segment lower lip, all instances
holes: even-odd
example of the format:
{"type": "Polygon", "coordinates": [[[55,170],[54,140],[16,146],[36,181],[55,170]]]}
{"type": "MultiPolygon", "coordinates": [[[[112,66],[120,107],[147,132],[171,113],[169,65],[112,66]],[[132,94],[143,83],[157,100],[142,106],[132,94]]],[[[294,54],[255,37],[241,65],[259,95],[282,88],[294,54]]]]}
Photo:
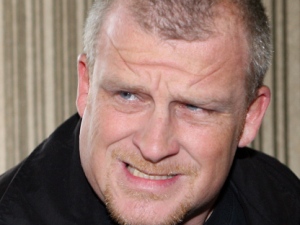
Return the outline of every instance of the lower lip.
{"type": "Polygon", "coordinates": [[[128,171],[127,166],[124,162],[123,164],[123,170],[127,181],[132,184],[133,188],[148,190],[150,190],[152,191],[156,189],[160,189],[168,187],[175,184],[179,179],[180,177],[180,175],[173,176],[173,177],[168,179],[162,180],[155,180],[138,177],[137,177],[133,175],[128,171]]]}

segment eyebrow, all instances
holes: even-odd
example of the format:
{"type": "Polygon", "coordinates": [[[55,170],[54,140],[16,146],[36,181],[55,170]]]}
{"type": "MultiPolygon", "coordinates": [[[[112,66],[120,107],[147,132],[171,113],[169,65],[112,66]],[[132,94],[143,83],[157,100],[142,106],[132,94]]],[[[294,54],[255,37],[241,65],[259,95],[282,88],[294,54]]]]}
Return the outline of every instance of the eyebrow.
{"type": "Polygon", "coordinates": [[[135,84],[130,83],[128,82],[124,82],[122,78],[120,78],[116,75],[110,75],[105,78],[102,79],[100,86],[105,89],[108,90],[121,89],[133,91],[137,92],[142,91],[140,92],[145,92],[147,89],[143,86],[135,84]]]}
{"type": "Polygon", "coordinates": [[[220,104],[224,105],[228,105],[227,101],[225,102],[221,100],[217,100],[212,98],[206,97],[199,99],[201,98],[197,98],[197,96],[189,97],[186,98],[186,97],[179,96],[177,99],[182,102],[185,102],[195,106],[199,105],[203,106],[208,105],[220,105],[220,104]]]}

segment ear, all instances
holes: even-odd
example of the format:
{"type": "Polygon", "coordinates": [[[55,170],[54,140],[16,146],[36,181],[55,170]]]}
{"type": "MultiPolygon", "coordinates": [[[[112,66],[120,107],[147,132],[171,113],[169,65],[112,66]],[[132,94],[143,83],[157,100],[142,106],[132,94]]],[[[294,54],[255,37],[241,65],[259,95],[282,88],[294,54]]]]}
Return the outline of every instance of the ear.
{"type": "Polygon", "coordinates": [[[82,54],[78,56],[77,65],[78,80],[77,95],[76,104],[77,110],[80,116],[82,117],[84,113],[87,103],[88,99],[89,85],[89,74],[86,56],[85,54],[82,54]]]}
{"type": "Polygon", "coordinates": [[[256,136],[260,127],[262,120],[270,102],[271,95],[270,90],[268,87],[264,86],[258,90],[258,94],[256,98],[251,104],[248,109],[248,111],[246,117],[242,135],[241,136],[238,145],[239,147],[243,147],[246,146],[252,142],[256,136]]]}

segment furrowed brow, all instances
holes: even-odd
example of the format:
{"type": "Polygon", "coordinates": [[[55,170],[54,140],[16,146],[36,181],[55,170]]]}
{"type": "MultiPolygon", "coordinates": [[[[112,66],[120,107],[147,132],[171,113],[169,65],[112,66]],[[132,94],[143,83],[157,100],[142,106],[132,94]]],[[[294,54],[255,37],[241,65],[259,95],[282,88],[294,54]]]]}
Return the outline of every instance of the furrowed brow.
{"type": "Polygon", "coordinates": [[[124,81],[124,80],[114,75],[110,75],[105,78],[103,78],[100,84],[104,89],[111,90],[119,89],[136,92],[144,92],[146,91],[145,87],[141,86],[141,85],[129,83],[128,81],[124,81]]]}

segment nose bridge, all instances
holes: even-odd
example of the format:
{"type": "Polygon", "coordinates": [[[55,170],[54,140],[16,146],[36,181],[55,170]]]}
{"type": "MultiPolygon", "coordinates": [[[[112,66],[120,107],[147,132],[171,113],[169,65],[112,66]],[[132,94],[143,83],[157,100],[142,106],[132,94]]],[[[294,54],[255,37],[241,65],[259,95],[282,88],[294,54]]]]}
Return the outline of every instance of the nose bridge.
{"type": "Polygon", "coordinates": [[[174,129],[174,125],[168,108],[164,109],[157,107],[155,107],[151,114],[148,118],[145,124],[141,124],[139,129],[134,136],[134,143],[139,149],[141,153],[146,160],[154,162],[158,162],[163,159],[169,156],[174,155],[179,151],[179,147],[177,146],[174,129]]]}

